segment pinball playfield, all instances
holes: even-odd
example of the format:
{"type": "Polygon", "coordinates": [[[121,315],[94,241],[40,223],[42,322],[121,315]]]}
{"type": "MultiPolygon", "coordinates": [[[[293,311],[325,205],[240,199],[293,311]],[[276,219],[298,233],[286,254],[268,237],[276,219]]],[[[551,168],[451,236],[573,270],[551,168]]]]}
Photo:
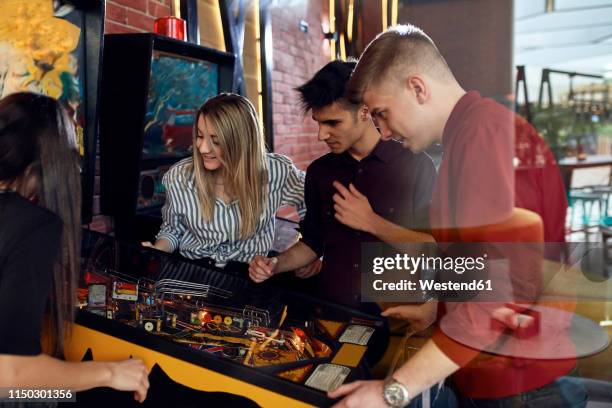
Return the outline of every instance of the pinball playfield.
{"type": "Polygon", "coordinates": [[[119,243],[107,236],[85,232],[83,254],[83,269],[78,292],[79,310],[67,357],[72,360],[82,360],[87,353],[95,360],[111,360],[132,357],[142,358],[149,367],[157,365],[175,382],[196,390],[222,392],[243,396],[262,406],[325,406],[331,403],[324,393],[345,382],[368,377],[368,361],[375,348],[384,347],[388,338],[379,318],[271,285],[256,285],[244,277],[212,268],[206,268],[161,253],[119,243]]]}

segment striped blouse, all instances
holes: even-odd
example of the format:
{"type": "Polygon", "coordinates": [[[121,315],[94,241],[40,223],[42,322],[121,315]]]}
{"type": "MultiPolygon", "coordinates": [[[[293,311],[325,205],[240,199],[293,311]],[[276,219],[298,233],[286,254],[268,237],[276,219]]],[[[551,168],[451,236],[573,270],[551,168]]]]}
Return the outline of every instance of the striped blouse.
{"type": "Polygon", "coordinates": [[[172,252],[178,249],[181,255],[190,259],[213,258],[217,266],[222,267],[229,261],[249,262],[256,255],[266,255],[273,246],[275,227],[275,214],[282,205],[291,205],[296,207],[301,218],[305,214],[304,195],[304,172],[296,168],[288,157],[268,152],[268,203],[264,209],[253,235],[245,239],[240,239],[238,200],[228,204],[216,198],[213,219],[208,221],[204,220],[198,201],[194,175],[191,170],[193,158],[186,158],[175,164],[164,176],[162,182],[166,190],[166,201],[162,210],[163,222],[156,239],[163,238],[170,241],[172,252]]]}

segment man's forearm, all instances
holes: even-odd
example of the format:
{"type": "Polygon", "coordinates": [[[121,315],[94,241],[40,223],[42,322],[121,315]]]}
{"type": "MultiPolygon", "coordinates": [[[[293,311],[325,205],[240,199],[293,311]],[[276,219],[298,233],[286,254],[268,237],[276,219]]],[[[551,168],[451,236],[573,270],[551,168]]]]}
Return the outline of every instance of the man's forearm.
{"type": "Polygon", "coordinates": [[[316,253],[307,245],[301,241],[299,241],[286,251],[281,254],[277,257],[278,261],[275,271],[279,273],[290,271],[300,268],[309,264],[314,261],[317,257],[316,253]]]}
{"type": "Polygon", "coordinates": [[[408,389],[412,398],[441,381],[459,369],[459,366],[445,355],[432,340],[428,340],[425,344],[422,349],[406,362],[393,374],[393,378],[405,385],[408,389]]]}
{"type": "Polygon", "coordinates": [[[369,220],[369,230],[368,232],[385,242],[401,248],[401,244],[404,244],[428,242],[432,243],[435,242],[434,238],[429,234],[409,229],[393,223],[374,213],[369,220]]]}

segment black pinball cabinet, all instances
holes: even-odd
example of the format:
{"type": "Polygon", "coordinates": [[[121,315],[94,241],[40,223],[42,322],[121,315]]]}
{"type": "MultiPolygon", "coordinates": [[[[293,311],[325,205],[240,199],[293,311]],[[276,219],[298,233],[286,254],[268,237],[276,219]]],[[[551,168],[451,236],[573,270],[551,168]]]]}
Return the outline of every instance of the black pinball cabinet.
{"type": "MultiPolygon", "coordinates": [[[[241,274],[209,267],[132,243],[123,243],[107,235],[83,231],[82,269],[77,296],[79,309],[65,353],[69,361],[111,361],[134,357],[141,358],[150,370],[151,395],[155,400],[163,397],[161,390],[170,389],[165,398],[177,398],[176,403],[184,403],[183,397],[200,401],[199,406],[233,406],[294,407],[327,406],[334,404],[324,392],[343,383],[369,378],[369,367],[373,366],[388,344],[388,331],[382,318],[279,287],[272,282],[256,284],[241,274]]],[[[109,406],[111,399],[102,401],[109,406]]]]}

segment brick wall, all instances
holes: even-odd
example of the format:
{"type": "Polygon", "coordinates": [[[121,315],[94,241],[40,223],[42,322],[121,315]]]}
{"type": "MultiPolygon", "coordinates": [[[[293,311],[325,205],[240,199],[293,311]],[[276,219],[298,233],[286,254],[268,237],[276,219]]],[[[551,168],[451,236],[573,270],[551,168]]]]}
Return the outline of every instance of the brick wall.
{"type": "MultiPolygon", "coordinates": [[[[322,20],[328,18],[327,11],[324,7],[325,0],[310,0],[306,2],[293,2],[288,6],[277,1],[271,12],[273,54],[272,91],[274,138],[274,151],[289,156],[299,168],[304,169],[315,159],[328,151],[324,143],[317,140],[318,127],[309,115],[304,116],[299,106],[297,92],[293,89],[308,80],[324,65],[330,61],[328,41],[324,40],[321,25],[322,20]],[[309,26],[308,34],[299,30],[299,20],[305,20],[309,26]]],[[[292,209],[284,208],[278,211],[279,216],[295,220],[299,217],[292,209]]]]}
{"type": "Polygon", "coordinates": [[[278,5],[271,10],[272,22],[273,52],[274,68],[272,73],[274,140],[275,151],[287,155],[293,159],[299,167],[304,169],[314,159],[328,151],[325,145],[317,140],[317,125],[309,116],[304,117],[300,109],[295,88],[310,79],[314,73],[330,60],[328,42],[324,40],[321,25],[322,19],[327,19],[327,11],[323,7],[325,0],[310,0],[306,2],[291,2],[292,6],[278,5]],[[299,30],[299,20],[306,20],[310,26],[307,34],[299,30]]]}
{"type": "Polygon", "coordinates": [[[153,29],[153,22],[158,17],[171,15],[171,0],[106,0],[106,10],[105,33],[122,33],[151,32],[153,29]]]}

